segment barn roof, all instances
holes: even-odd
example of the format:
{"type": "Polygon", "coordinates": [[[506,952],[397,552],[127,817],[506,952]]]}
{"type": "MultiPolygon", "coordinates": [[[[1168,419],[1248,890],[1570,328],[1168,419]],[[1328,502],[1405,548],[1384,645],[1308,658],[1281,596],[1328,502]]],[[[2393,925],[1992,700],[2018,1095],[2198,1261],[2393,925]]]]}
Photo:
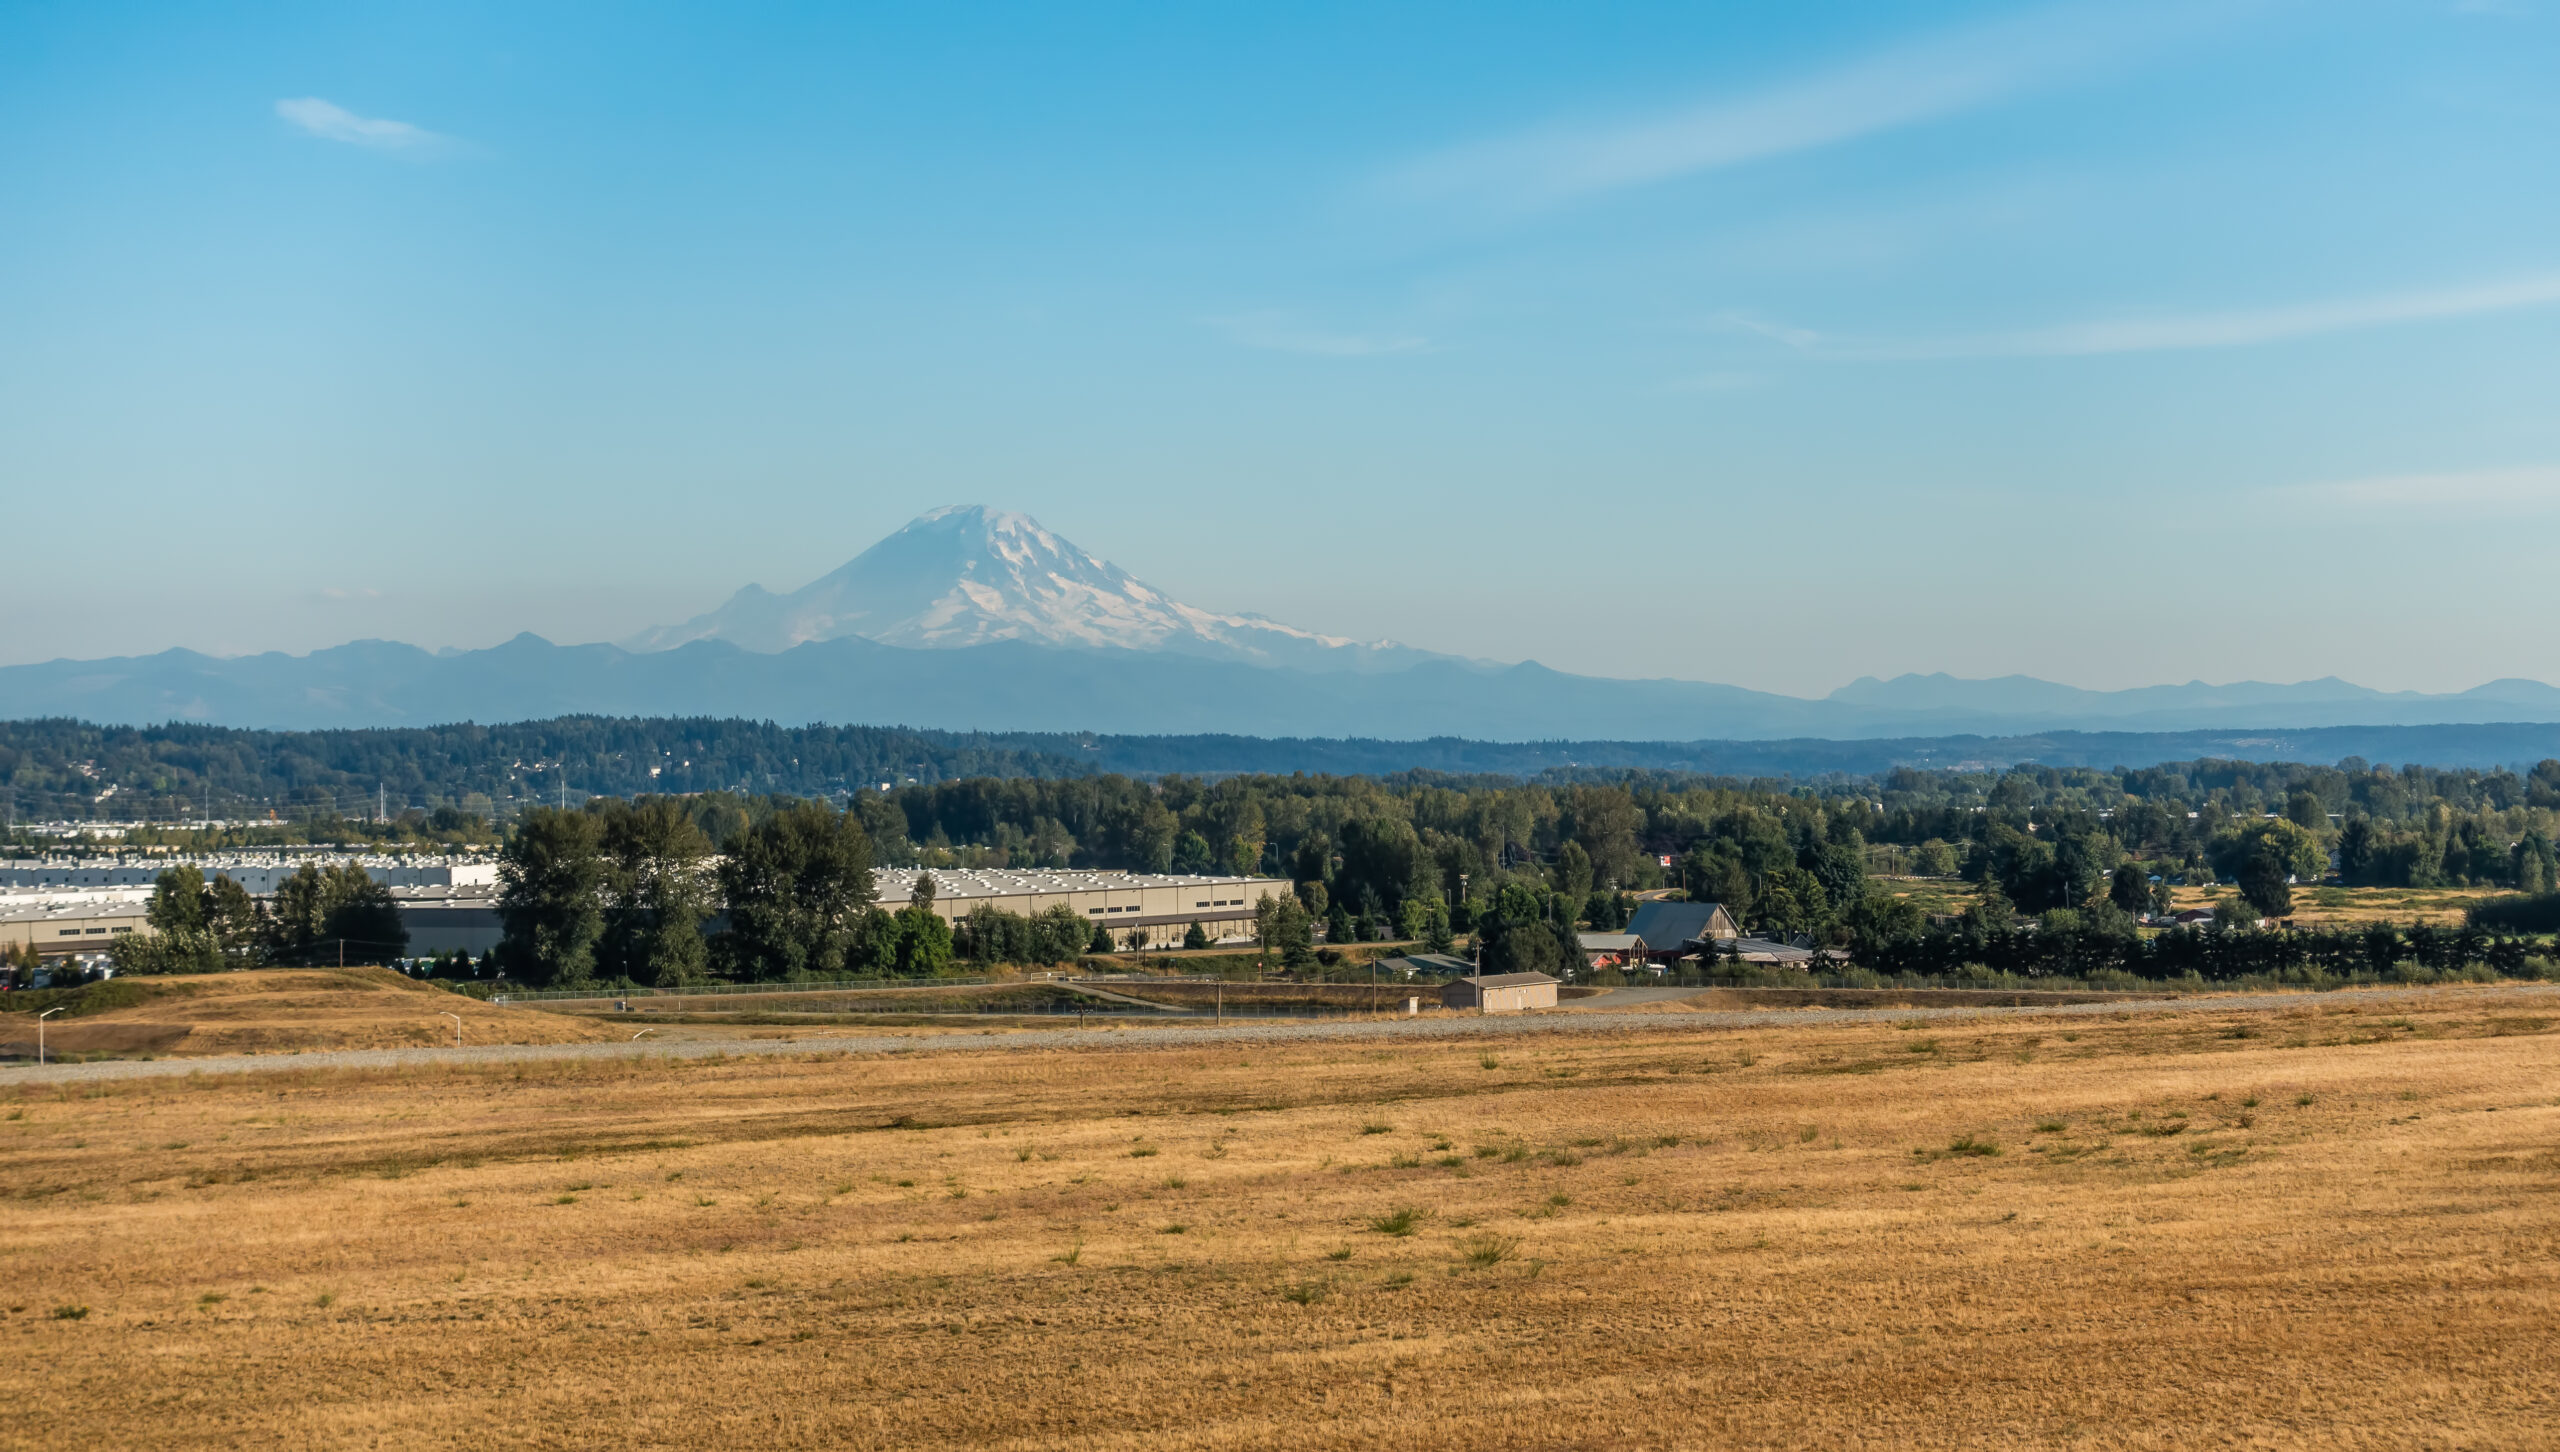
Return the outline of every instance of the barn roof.
{"type": "Polygon", "coordinates": [[[1712,935],[1711,923],[1722,904],[1710,902],[1678,902],[1654,900],[1640,903],[1626,930],[1652,946],[1667,947],[1709,939],[1712,935]]]}

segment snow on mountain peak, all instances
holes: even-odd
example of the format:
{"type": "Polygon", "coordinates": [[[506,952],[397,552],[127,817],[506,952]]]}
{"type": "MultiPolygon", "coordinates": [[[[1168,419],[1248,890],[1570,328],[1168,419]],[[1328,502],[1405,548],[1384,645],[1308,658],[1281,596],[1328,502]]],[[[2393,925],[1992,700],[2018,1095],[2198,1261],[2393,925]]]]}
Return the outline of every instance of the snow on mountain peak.
{"type": "Polygon", "coordinates": [[[959,648],[1015,639],[1048,646],[1179,652],[1267,665],[1362,668],[1424,656],[1384,642],[1370,645],[1289,627],[1255,616],[1218,614],[1183,604],[1057,535],[1026,514],[968,505],[943,507],[920,516],[830,574],[786,595],[749,586],[718,609],[677,626],[652,629],[624,643],[632,649],[659,650],[713,638],[761,652],[778,652],[806,642],[855,636],[906,648],[959,648]]]}

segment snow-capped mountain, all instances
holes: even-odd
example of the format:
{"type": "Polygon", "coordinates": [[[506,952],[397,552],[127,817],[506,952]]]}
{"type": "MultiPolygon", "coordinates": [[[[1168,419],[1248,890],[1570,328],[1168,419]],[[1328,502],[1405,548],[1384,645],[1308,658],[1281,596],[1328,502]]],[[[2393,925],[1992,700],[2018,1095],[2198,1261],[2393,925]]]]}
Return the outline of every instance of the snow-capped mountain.
{"type": "Polygon", "coordinates": [[[1391,669],[1438,657],[1385,642],[1364,643],[1290,627],[1258,616],[1219,614],[1183,604],[1048,530],[1028,515],[973,505],[945,507],[919,517],[835,571],[787,595],[749,584],[718,609],[676,626],[652,629],[623,642],[627,649],[657,652],[701,640],[722,640],[755,652],[774,653],[808,642],[855,637],[904,648],[952,649],[1012,640],[1066,648],[1109,648],[1182,654],[1302,669],[1391,669]]]}

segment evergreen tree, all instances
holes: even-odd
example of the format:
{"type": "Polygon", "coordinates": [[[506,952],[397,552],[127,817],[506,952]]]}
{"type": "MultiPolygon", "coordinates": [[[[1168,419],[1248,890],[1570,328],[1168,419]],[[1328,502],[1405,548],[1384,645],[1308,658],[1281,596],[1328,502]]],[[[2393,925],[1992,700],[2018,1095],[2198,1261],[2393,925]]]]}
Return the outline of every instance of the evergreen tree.
{"type": "Polygon", "coordinates": [[[582,984],[594,978],[597,946],[605,927],[603,892],[608,868],[602,851],[603,825],[599,816],[583,811],[534,807],[516,825],[501,852],[497,912],[503,932],[496,951],[502,975],[538,987],[582,984]]]}
{"type": "Polygon", "coordinates": [[[729,841],[718,875],[731,916],[717,949],[739,976],[764,982],[836,975],[852,967],[873,970],[894,963],[900,954],[893,924],[887,944],[869,919],[876,896],[870,841],[856,815],[813,802],[793,805],[748,827],[729,841]]]}
{"type": "Polygon", "coordinates": [[[645,984],[668,987],[701,982],[707,977],[708,943],[700,928],[715,913],[714,884],[707,866],[712,846],[680,802],[670,798],[655,797],[604,805],[601,849],[608,861],[604,892],[606,906],[599,948],[599,963],[607,972],[645,984]]]}

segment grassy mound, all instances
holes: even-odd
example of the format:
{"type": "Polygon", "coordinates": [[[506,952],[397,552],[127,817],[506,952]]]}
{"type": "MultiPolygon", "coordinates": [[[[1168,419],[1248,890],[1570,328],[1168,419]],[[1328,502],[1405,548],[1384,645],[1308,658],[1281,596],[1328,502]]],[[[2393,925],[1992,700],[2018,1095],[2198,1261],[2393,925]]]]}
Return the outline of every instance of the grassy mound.
{"type": "MultiPolygon", "coordinates": [[[[563,1016],[481,1003],[377,967],[340,969],[274,969],[162,978],[122,978],[57,992],[75,1011],[55,1018],[44,1033],[47,1050],[66,1057],[163,1056],[337,1049],[450,1046],[455,1040],[453,1014],[461,1017],[464,1044],[549,1044],[600,1041],[614,1036],[608,1028],[563,1016]]],[[[32,1057],[37,1036],[25,1019],[15,1019],[0,1027],[0,1056],[32,1057]]],[[[7,996],[32,1000],[52,996],[50,991],[7,996]]],[[[29,1003],[38,1011],[51,1003],[29,1003]]]]}

